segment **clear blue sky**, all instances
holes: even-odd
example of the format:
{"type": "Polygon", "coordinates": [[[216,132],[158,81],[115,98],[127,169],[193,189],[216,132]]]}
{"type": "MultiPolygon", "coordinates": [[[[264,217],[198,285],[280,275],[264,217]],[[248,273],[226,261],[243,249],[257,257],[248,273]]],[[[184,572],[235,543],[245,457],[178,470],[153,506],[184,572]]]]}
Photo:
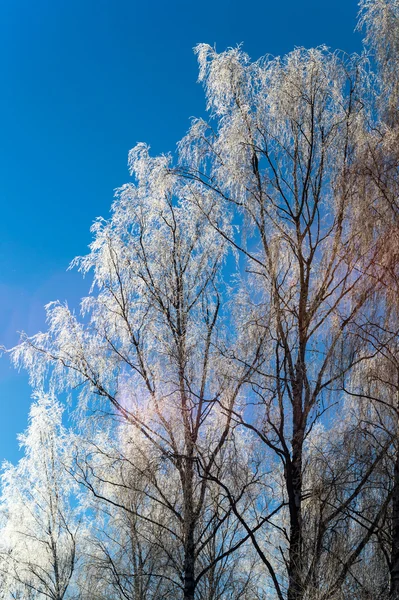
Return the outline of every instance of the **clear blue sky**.
{"type": "MultiPolygon", "coordinates": [[[[114,188],[128,181],[127,152],[139,141],[148,142],[155,153],[171,151],[187,129],[190,117],[203,115],[205,103],[201,87],[196,82],[198,68],[191,48],[200,41],[215,45],[219,51],[242,42],[247,53],[255,59],[264,54],[283,54],[297,46],[314,46],[322,43],[351,52],[360,50],[360,35],[353,33],[356,22],[357,0],[279,0],[196,0],[152,0],[0,0],[0,66],[1,82],[0,105],[0,344],[10,347],[18,341],[17,331],[24,330],[32,334],[45,327],[43,305],[52,300],[66,300],[75,307],[88,285],[76,272],[65,272],[71,259],[86,252],[90,239],[89,227],[96,216],[108,216],[114,188]]],[[[5,356],[0,361],[0,459],[14,460],[18,457],[16,435],[25,428],[30,401],[30,391],[25,374],[17,374],[5,356]]]]}

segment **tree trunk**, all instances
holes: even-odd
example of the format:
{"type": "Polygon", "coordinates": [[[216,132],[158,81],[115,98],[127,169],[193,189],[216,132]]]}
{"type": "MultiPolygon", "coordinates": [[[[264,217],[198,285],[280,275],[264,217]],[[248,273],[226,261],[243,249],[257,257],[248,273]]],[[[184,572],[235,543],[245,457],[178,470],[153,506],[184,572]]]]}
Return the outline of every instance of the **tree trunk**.
{"type": "Polygon", "coordinates": [[[193,489],[193,481],[194,477],[192,455],[192,448],[190,449],[189,455],[186,460],[186,465],[184,487],[184,576],[184,600],[194,600],[195,590],[196,585],[195,578],[195,533],[196,521],[194,512],[193,489]]]}
{"type": "Polygon", "coordinates": [[[288,570],[288,582],[287,600],[302,600],[304,593],[302,584],[303,564],[303,543],[302,520],[302,468],[303,440],[304,436],[302,420],[302,410],[298,408],[296,412],[294,408],[294,428],[292,446],[292,459],[287,469],[286,482],[289,502],[290,522],[290,540],[288,570]]]}
{"type": "MultiPolygon", "coordinates": [[[[394,469],[393,495],[392,504],[392,540],[391,553],[390,576],[390,600],[399,600],[399,450],[398,446],[399,438],[399,421],[398,423],[398,427],[395,462],[394,469]]],[[[398,388],[397,413],[399,418],[399,390],[398,388]]]]}
{"type": "Polygon", "coordinates": [[[195,553],[194,530],[192,522],[188,527],[185,543],[184,572],[184,600],[194,600],[195,590],[195,553]]]}
{"type": "Polygon", "coordinates": [[[392,541],[391,554],[390,577],[391,582],[390,597],[391,600],[399,600],[399,453],[397,449],[394,470],[394,482],[392,514],[392,541]]]}

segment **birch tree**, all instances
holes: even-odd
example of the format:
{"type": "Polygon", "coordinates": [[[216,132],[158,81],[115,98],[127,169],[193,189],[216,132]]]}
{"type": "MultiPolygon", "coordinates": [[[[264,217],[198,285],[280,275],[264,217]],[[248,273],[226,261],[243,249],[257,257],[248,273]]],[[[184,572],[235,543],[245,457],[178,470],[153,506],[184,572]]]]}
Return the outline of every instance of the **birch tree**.
{"type": "Polygon", "coordinates": [[[215,231],[240,253],[246,273],[242,286],[258,292],[249,294],[255,307],[253,316],[269,350],[269,360],[258,369],[252,383],[260,405],[259,421],[248,424],[282,463],[289,508],[289,528],[285,576],[274,584],[279,598],[302,599],[311,576],[308,570],[313,561],[304,553],[303,510],[303,445],[310,430],[328,405],[329,392],[357,360],[353,352],[341,352],[347,333],[364,306],[369,291],[360,287],[362,277],[357,268],[356,236],[350,226],[356,200],[350,169],[367,124],[366,100],[367,74],[359,57],[343,57],[324,48],[310,50],[298,49],[283,58],[263,58],[252,64],[240,48],[217,54],[210,46],[200,45],[197,49],[200,67],[200,80],[204,82],[210,114],[210,123],[197,119],[180,146],[181,165],[178,171],[187,182],[192,204],[202,211],[215,231]],[[240,233],[233,235],[202,203],[205,189],[215,205],[241,224],[240,233]]]}
{"type": "MultiPolygon", "coordinates": [[[[231,427],[231,412],[219,409],[220,405],[231,407],[236,403],[243,385],[252,369],[252,364],[235,367],[226,353],[219,352],[218,347],[229,347],[227,331],[221,325],[226,315],[221,270],[227,255],[226,243],[211,226],[201,210],[195,210],[185,197],[185,187],[178,178],[170,175],[168,157],[150,158],[147,146],[139,145],[130,154],[130,166],[135,182],[120,189],[113,205],[113,213],[110,221],[98,220],[93,227],[94,238],[89,255],[73,262],[84,273],[93,273],[92,294],[83,300],[81,322],[66,306],[56,303],[47,306],[49,331],[24,340],[13,352],[15,362],[28,367],[33,385],[42,385],[47,375],[57,391],[80,387],[80,406],[113,412],[135,428],[163,462],[169,478],[177,487],[162,502],[179,523],[182,557],[182,582],[178,585],[185,599],[193,599],[198,582],[196,564],[202,536],[200,525],[208,501],[209,475],[219,468],[220,456],[229,439],[231,427]]],[[[210,204],[209,209],[216,216],[217,208],[210,204]]],[[[162,491],[158,484],[156,494],[162,497],[162,491]]],[[[223,210],[217,217],[224,221],[223,210]]]]}

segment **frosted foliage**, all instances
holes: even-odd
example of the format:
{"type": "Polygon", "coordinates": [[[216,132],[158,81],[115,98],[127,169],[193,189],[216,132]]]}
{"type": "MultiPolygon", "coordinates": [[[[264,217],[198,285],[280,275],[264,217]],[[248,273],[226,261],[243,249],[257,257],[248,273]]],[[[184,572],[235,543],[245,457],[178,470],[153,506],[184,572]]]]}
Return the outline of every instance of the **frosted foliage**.
{"type": "Polygon", "coordinates": [[[48,331],[28,340],[14,351],[15,361],[29,368],[34,386],[44,379],[50,365],[53,384],[59,389],[71,388],[85,380],[90,383],[90,390],[99,388],[104,396],[112,396],[114,404],[128,410],[155,397],[173,408],[173,401],[164,396],[181,386],[176,379],[176,365],[183,355],[189,386],[200,391],[203,373],[195,367],[207,358],[206,368],[210,374],[204,373],[208,394],[215,393],[210,373],[216,364],[216,356],[211,360],[213,348],[204,349],[217,317],[219,299],[217,290],[220,269],[226,253],[225,244],[200,210],[194,210],[184,195],[186,189],[166,173],[167,159],[150,159],[146,148],[142,144],[130,153],[130,165],[138,183],[124,186],[118,191],[113,207],[113,214],[109,222],[99,219],[92,228],[94,238],[89,255],[73,261],[83,273],[93,272],[93,294],[81,301],[85,325],[64,305],[54,303],[47,305],[48,331]]]}
{"type": "Polygon", "coordinates": [[[221,55],[217,55],[216,51],[206,44],[198,44],[195,49],[198,58],[199,68],[199,76],[198,80],[201,82],[206,81],[209,89],[207,94],[208,108],[214,111],[214,115],[221,116],[227,114],[230,107],[234,104],[242,89],[248,82],[245,71],[245,66],[250,64],[248,55],[243,52],[238,48],[229,50],[221,55]],[[213,59],[218,56],[218,60],[213,59]]]}
{"type": "Polygon", "coordinates": [[[194,121],[190,130],[179,146],[181,174],[190,180],[192,204],[206,211],[203,199],[205,188],[208,207],[212,196],[214,205],[231,217],[238,226],[228,231],[216,216],[209,215],[215,228],[244,258],[248,275],[242,276],[239,294],[235,301],[235,322],[246,332],[244,346],[259,336],[259,323],[263,325],[262,333],[271,343],[263,348],[273,348],[273,339],[283,336],[292,350],[293,361],[297,358],[298,336],[303,335],[309,373],[309,381],[318,381],[321,370],[326,374],[327,364],[320,360],[323,355],[330,359],[341,336],[341,326],[353,311],[358,311],[363,301],[362,296],[354,293],[360,282],[353,229],[354,215],[361,214],[362,203],[357,194],[358,183],[352,175],[358,151],[365,142],[369,115],[366,110],[369,85],[366,60],[356,56],[344,57],[323,47],[307,50],[299,48],[282,58],[265,57],[253,63],[239,47],[219,54],[205,44],[196,48],[200,70],[200,80],[204,85],[211,115],[209,125],[202,120],[194,121]],[[300,324],[302,307],[306,312],[305,322],[300,324]]]}
{"type": "MultiPolygon", "coordinates": [[[[297,250],[298,244],[304,261],[310,261],[312,265],[309,287],[309,301],[326,308],[325,314],[331,310],[344,287],[337,286],[327,305],[321,302],[330,275],[334,271],[341,282],[357,277],[349,258],[342,261],[350,240],[349,219],[356,207],[351,201],[355,194],[349,177],[345,183],[344,175],[354,159],[354,148],[364,134],[365,112],[363,98],[367,88],[362,61],[355,57],[351,65],[323,48],[310,50],[298,49],[283,58],[265,58],[251,64],[239,48],[218,54],[210,48],[200,45],[197,50],[200,64],[200,78],[204,83],[209,104],[216,122],[216,128],[208,126],[202,121],[195,121],[187,136],[180,144],[180,156],[183,172],[191,173],[198,168],[192,187],[193,203],[201,205],[204,185],[212,188],[215,206],[223,206],[226,214],[235,206],[243,217],[240,234],[232,236],[234,242],[256,261],[269,282],[275,278],[283,295],[297,305],[300,285],[300,257],[297,250]]],[[[218,230],[229,236],[215,217],[212,221],[218,230]]]]}
{"type": "Polygon", "coordinates": [[[31,408],[29,425],[25,433],[19,437],[24,454],[17,465],[5,464],[3,468],[2,481],[1,512],[4,518],[1,534],[1,570],[7,574],[7,583],[10,594],[18,590],[23,594],[38,593],[40,597],[47,597],[56,600],[72,597],[72,580],[77,559],[77,542],[78,520],[70,503],[73,485],[67,471],[71,460],[67,434],[62,425],[62,408],[51,396],[42,395],[37,397],[31,408]]]}
{"type": "Polygon", "coordinates": [[[360,0],[360,17],[358,28],[365,30],[365,40],[366,44],[374,54],[378,64],[380,72],[379,105],[386,110],[387,121],[392,121],[398,108],[399,90],[397,74],[399,65],[399,0],[360,0]]]}
{"type": "MultiPolygon", "coordinates": [[[[276,170],[274,175],[273,164],[261,171],[265,191],[264,203],[271,204],[268,193],[275,198],[277,193],[283,192],[292,197],[295,189],[294,183],[300,184],[310,152],[320,152],[322,142],[330,186],[335,184],[334,179],[339,176],[345,156],[343,152],[346,136],[342,133],[347,127],[348,105],[347,91],[348,75],[347,65],[337,55],[329,53],[325,48],[308,50],[298,49],[283,58],[265,58],[250,64],[248,57],[238,48],[219,54],[207,46],[201,45],[196,48],[200,65],[200,80],[204,82],[209,106],[218,121],[217,138],[208,140],[208,155],[213,161],[213,175],[222,189],[238,194],[237,201],[250,202],[258,179],[252,161],[255,153],[259,159],[271,157],[276,170]],[[276,182],[276,175],[280,175],[283,182],[282,190],[272,189],[276,182]],[[302,162],[296,173],[292,168],[295,159],[302,162]],[[328,158],[336,158],[337,163],[327,163],[328,158]]],[[[190,154],[189,149],[193,148],[198,158],[198,146],[205,145],[204,134],[206,130],[203,121],[195,121],[185,141],[181,143],[182,159],[188,162],[197,157],[190,154]]],[[[361,124],[361,106],[359,96],[349,116],[352,135],[361,124]]],[[[313,160],[316,169],[320,164],[316,156],[313,160]]],[[[361,91],[357,80],[357,94],[361,91]]]]}

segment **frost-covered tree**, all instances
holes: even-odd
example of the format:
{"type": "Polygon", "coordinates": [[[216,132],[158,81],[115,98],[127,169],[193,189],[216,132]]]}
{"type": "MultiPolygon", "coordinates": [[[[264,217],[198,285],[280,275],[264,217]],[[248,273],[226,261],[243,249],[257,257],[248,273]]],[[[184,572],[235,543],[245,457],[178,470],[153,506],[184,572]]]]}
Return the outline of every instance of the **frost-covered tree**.
{"type": "Polygon", "coordinates": [[[76,511],[74,496],[74,483],[67,472],[71,459],[67,433],[62,424],[62,407],[51,395],[38,395],[31,407],[29,427],[19,438],[24,455],[16,465],[4,464],[1,481],[2,485],[0,500],[1,519],[0,544],[0,567],[5,579],[6,598],[49,598],[53,600],[61,600],[74,597],[74,580],[79,558],[79,536],[80,520],[76,511]]]}
{"type": "MultiPolygon", "coordinates": [[[[240,317],[248,322],[243,331],[255,326],[258,339],[263,336],[261,359],[252,381],[258,407],[247,426],[255,430],[265,447],[280,460],[283,468],[289,519],[287,539],[283,546],[285,568],[279,574],[271,572],[279,599],[299,600],[305,597],[313,563],[305,544],[303,510],[304,444],[308,434],[328,405],[330,392],[357,361],[354,343],[350,336],[351,327],[364,309],[369,291],[358,268],[359,256],[353,222],[358,200],[351,171],[368,124],[369,115],[367,108],[368,78],[363,59],[356,57],[343,57],[324,48],[310,50],[298,49],[283,58],[263,58],[253,63],[240,48],[218,54],[209,46],[197,46],[200,66],[200,80],[204,82],[211,122],[196,120],[180,146],[180,166],[177,170],[187,183],[187,195],[195,208],[201,210],[217,233],[241,255],[243,270],[241,300],[253,308],[240,317]],[[240,226],[239,232],[229,229],[217,217],[219,210],[240,226]]],[[[236,350],[237,364],[247,359],[236,350]]],[[[371,266],[364,261],[365,271],[371,266]]]]}
{"type": "MultiPolygon", "coordinates": [[[[220,468],[221,456],[230,439],[231,423],[231,408],[238,400],[243,384],[253,369],[256,353],[246,364],[234,365],[229,355],[229,336],[222,322],[226,317],[226,289],[223,284],[221,271],[227,254],[226,244],[200,209],[195,209],[185,196],[186,187],[179,177],[170,174],[168,157],[150,158],[147,147],[140,145],[130,153],[130,166],[136,182],[120,188],[110,221],[98,220],[93,228],[94,238],[89,256],[75,261],[82,273],[93,273],[92,294],[83,300],[81,322],[67,307],[57,303],[48,306],[49,332],[26,339],[14,352],[14,359],[29,368],[33,385],[41,384],[48,373],[56,390],[69,390],[80,387],[80,407],[87,405],[99,410],[112,410],[139,433],[168,473],[168,489],[163,502],[180,524],[179,540],[181,544],[182,592],[187,599],[193,598],[198,581],[197,562],[202,542],[202,522],[205,517],[212,523],[214,516],[207,508],[210,479],[220,468]]],[[[231,229],[222,211],[210,204],[209,211],[231,229]]],[[[223,508],[219,507],[219,515],[223,522],[223,508]]],[[[163,493],[157,484],[157,496],[163,493]]]]}

